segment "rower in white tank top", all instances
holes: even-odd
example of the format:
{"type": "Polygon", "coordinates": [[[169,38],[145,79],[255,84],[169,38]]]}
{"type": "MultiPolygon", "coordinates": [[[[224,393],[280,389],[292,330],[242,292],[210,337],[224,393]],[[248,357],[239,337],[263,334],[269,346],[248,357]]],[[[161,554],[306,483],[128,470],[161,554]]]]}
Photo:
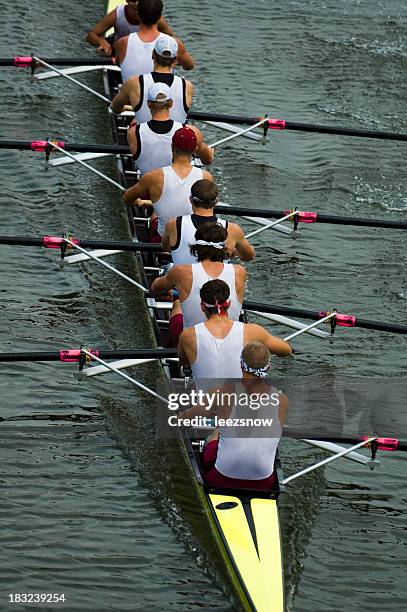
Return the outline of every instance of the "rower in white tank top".
{"type": "Polygon", "coordinates": [[[192,185],[198,180],[203,179],[203,172],[201,168],[192,167],[190,172],[186,178],[180,178],[171,165],[162,168],[163,172],[163,189],[160,198],[154,204],[154,209],[158,217],[158,226],[157,230],[160,235],[163,236],[166,224],[170,219],[179,216],[192,214],[192,206],[190,200],[190,194],[192,185]]]}
{"type": "Polygon", "coordinates": [[[140,85],[140,101],[134,108],[136,123],[148,122],[152,117],[151,112],[147,104],[148,96],[148,91],[152,85],[157,82],[162,82],[168,85],[171,91],[173,104],[169,112],[170,118],[181,123],[185,123],[189,109],[186,103],[186,84],[185,79],[174,74],[154,72],[148,74],[140,75],[139,79],[140,85]]]}
{"type": "Polygon", "coordinates": [[[195,243],[195,233],[199,225],[200,224],[195,225],[193,221],[198,219],[204,222],[212,221],[219,224],[227,229],[228,225],[228,221],[215,217],[206,217],[188,214],[183,216],[178,216],[176,220],[177,234],[177,242],[171,250],[171,254],[174,265],[197,263],[197,258],[190,253],[189,245],[195,243]]]}
{"type": "Polygon", "coordinates": [[[138,32],[140,28],[140,24],[136,25],[129,22],[126,17],[125,10],[125,5],[119,5],[116,9],[116,20],[114,40],[115,41],[130,34],[134,32],[138,32]]]}
{"type": "Polygon", "coordinates": [[[184,319],[184,328],[191,327],[206,320],[205,314],[201,308],[200,288],[207,282],[216,278],[223,281],[229,286],[230,292],[230,306],[228,309],[228,317],[234,321],[238,321],[242,306],[238,298],[236,291],[235,272],[234,265],[230,263],[224,263],[222,273],[217,277],[211,277],[205,270],[201,262],[191,264],[192,272],[192,286],[189,295],[185,301],[181,302],[181,308],[184,319]]]}
{"type": "Polygon", "coordinates": [[[136,136],[138,143],[138,150],[134,157],[137,166],[143,174],[153,169],[165,167],[171,165],[172,159],[172,138],[175,132],[182,127],[181,123],[170,120],[164,122],[152,120],[151,122],[143,123],[136,126],[136,136]],[[161,124],[169,129],[164,133],[160,133],[150,129],[159,124],[161,124]]]}
{"type": "Polygon", "coordinates": [[[224,338],[218,338],[212,335],[208,330],[204,322],[198,324],[194,326],[196,337],[196,360],[191,366],[192,372],[195,379],[215,379],[241,378],[241,373],[240,356],[243,349],[244,335],[244,324],[238,321],[234,321],[228,335],[224,338]]]}
{"type": "MultiPolygon", "coordinates": [[[[274,465],[277,448],[282,434],[282,428],[279,421],[279,401],[276,403],[277,389],[270,386],[270,401],[267,406],[262,405],[256,410],[250,409],[246,404],[241,406],[235,404],[229,418],[234,419],[245,419],[263,420],[273,420],[271,425],[238,426],[219,426],[219,437],[217,455],[215,465],[216,470],[226,477],[245,480],[261,480],[270,477],[274,470],[274,465]],[[263,435],[258,438],[260,430],[263,435]]],[[[247,393],[246,388],[239,382],[235,387],[235,393],[244,397],[247,393]]],[[[262,404],[266,403],[263,398],[262,404]]]]}
{"type": "Polygon", "coordinates": [[[135,32],[129,35],[127,46],[126,55],[121,64],[122,81],[125,81],[134,76],[151,73],[154,68],[154,63],[152,58],[152,54],[157,40],[159,38],[160,34],[151,42],[147,43],[141,40],[137,32],[135,32]]]}

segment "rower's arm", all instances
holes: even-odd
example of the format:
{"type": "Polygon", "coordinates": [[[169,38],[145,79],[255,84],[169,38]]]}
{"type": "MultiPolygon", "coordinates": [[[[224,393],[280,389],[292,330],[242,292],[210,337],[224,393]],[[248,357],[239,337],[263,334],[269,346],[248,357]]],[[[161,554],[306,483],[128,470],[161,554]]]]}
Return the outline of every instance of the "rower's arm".
{"type": "Polygon", "coordinates": [[[99,51],[107,56],[112,56],[112,47],[104,37],[104,34],[110,29],[115,26],[116,22],[116,10],[114,10],[109,13],[92,28],[87,34],[86,39],[88,43],[95,47],[98,47],[98,51],[99,51]]]}
{"type": "Polygon", "coordinates": [[[186,50],[185,46],[182,41],[178,38],[176,38],[178,45],[178,50],[177,61],[180,66],[185,70],[192,70],[195,66],[195,62],[190,54],[186,50]]]}
{"type": "Polygon", "coordinates": [[[282,339],[276,337],[272,335],[265,329],[259,325],[255,324],[249,324],[254,332],[254,336],[252,339],[262,342],[269,350],[273,354],[283,357],[292,354],[292,348],[290,344],[286,341],[282,339]]]}
{"type": "MultiPolygon", "coordinates": [[[[126,203],[134,204],[139,205],[147,205],[137,202],[138,199],[143,197],[145,198],[149,197],[149,177],[147,172],[145,175],[141,177],[139,181],[134,185],[126,190],[123,194],[123,198],[126,203]]],[[[151,201],[152,200],[148,201],[148,205],[151,205],[151,201]]]]}
{"type": "Polygon", "coordinates": [[[200,130],[195,126],[189,125],[189,127],[195,132],[197,139],[197,145],[196,154],[204,165],[208,165],[211,164],[214,158],[214,149],[208,146],[205,142],[202,134],[200,130]]]}
{"type": "Polygon", "coordinates": [[[176,218],[169,220],[166,224],[164,234],[161,242],[163,250],[170,253],[171,248],[176,241],[176,218]]]}
{"type": "Polygon", "coordinates": [[[188,356],[186,347],[188,344],[188,340],[192,340],[192,334],[196,334],[194,328],[188,328],[183,330],[179,337],[178,345],[177,350],[178,355],[180,364],[185,367],[190,367],[191,365],[189,356],[188,356]]]}
{"type": "Polygon", "coordinates": [[[176,285],[178,278],[177,272],[176,268],[172,268],[166,275],[156,278],[151,285],[151,290],[155,293],[160,293],[171,290],[176,285]]]}
{"type": "Polygon", "coordinates": [[[279,393],[279,420],[282,427],[283,427],[286,421],[286,417],[289,405],[289,401],[287,396],[283,393],[279,393]]]}
{"type": "Polygon", "coordinates": [[[116,113],[120,113],[124,110],[124,106],[131,103],[130,95],[130,91],[134,89],[138,81],[138,77],[133,77],[126,81],[125,81],[118,93],[112,100],[111,105],[112,110],[116,113]]]}
{"type": "Polygon", "coordinates": [[[158,22],[157,25],[159,31],[168,35],[174,37],[174,33],[172,29],[164,17],[161,17],[158,22]]]}
{"type": "Polygon", "coordinates": [[[246,239],[243,231],[241,227],[234,223],[229,223],[229,226],[232,231],[232,235],[236,242],[235,249],[240,260],[245,261],[249,261],[254,260],[255,256],[255,249],[246,239]]]}

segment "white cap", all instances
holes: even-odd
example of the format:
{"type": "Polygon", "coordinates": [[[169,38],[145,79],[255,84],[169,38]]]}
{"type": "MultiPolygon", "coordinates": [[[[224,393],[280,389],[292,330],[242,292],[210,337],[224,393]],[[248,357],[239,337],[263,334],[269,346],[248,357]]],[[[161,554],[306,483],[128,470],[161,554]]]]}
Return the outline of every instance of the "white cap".
{"type": "Polygon", "coordinates": [[[178,46],[177,42],[174,38],[170,36],[165,34],[161,34],[155,44],[154,50],[159,56],[171,58],[172,59],[177,57],[178,51],[178,46]]]}
{"type": "Polygon", "coordinates": [[[166,102],[172,100],[172,96],[170,88],[166,84],[161,82],[157,82],[149,88],[148,93],[148,100],[152,102],[166,102]]]}

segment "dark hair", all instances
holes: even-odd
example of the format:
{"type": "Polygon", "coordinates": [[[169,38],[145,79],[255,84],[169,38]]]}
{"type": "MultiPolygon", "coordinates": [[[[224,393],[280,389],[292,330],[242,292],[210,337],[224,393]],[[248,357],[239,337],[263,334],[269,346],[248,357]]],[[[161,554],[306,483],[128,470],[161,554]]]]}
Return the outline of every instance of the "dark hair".
{"type": "Polygon", "coordinates": [[[151,26],[157,23],[160,18],[162,14],[163,8],[163,4],[162,0],[139,0],[137,7],[138,15],[142,23],[147,26],[151,26]]]}
{"type": "Polygon", "coordinates": [[[185,157],[187,156],[192,159],[192,157],[194,154],[194,152],[192,151],[187,151],[183,149],[181,149],[172,145],[173,156],[174,155],[185,157]]]}
{"type": "MultiPolygon", "coordinates": [[[[214,308],[205,306],[205,313],[208,318],[214,314],[219,314],[218,308],[215,305],[217,301],[220,305],[229,300],[230,294],[230,289],[227,283],[219,279],[215,279],[205,283],[200,290],[200,300],[206,304],[214,304],[214,308]]],[[[224,307],[221,309],[225,312],[228,309],[224,307]]]]}
{"type": "Polygon", "coordinates": [[[158,65],[162,67],[170,67],[174,65],[177,61],[177,57],[173,58],[161,56],[162,55],[157,54],[155,50],[153,52],[153,58],[154,60],[157,64],[158,65]]]}
{"type": "Polygon", "coordinates": [[[218,196],[218,189],[217,185],[213,182],[206,179],[202,179],[197,181],[192,185],[191,190],[191,196],[197,206],[207,209],[211,209],[215,206],[218,196]]]}
{"type": "MultiPolygon", "coordinates": [[[[208,242],[219,243],[226,242],[228,234],[226,229],[218,223],[210,222],[206,222],[199,226],[195,233],[195,240],[202,240],[208,242]]],[[[207,245],[189,244],[191,256],[192,255],[197,258],[199,262],[208,259],[213,262],[221,262],[228,258],[228,253],[225,246],[221,249],[207,245]]]]}

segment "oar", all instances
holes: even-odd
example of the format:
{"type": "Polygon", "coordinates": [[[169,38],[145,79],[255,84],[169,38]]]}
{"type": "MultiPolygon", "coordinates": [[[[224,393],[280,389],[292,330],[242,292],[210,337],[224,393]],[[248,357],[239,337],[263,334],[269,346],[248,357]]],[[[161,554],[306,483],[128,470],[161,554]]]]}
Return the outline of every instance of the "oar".
{"type": "MultiPolygon", "coordinates": [[[[339,216],[329,215],[313,212],[293,211],[293,215],[298,219],[298,222],[309,223],[321,223],[339,225],[346,225],[396,229],[407,230],[407,221],[401,221],[339,216]]],[[[216,213],[240,216],[246,216],[268,218],[273,218],[282,219],[291,211],[283,211],[263,209],[216,205],[216,213]]]]}
{"type": "MultiPolygon", "coordinates": [[[[131,153],[129,147],[120,145],[104,144],[89,144],[69,143],[61,141],[55,141],[54,144],[58,145],[59,149],[63,149],[64,153],[68,151],[81,152],[91,152],[108,153],[114,155],[118,154],[123,155],[130,155],[131,153]]],[[[36,152],[46,152],[48,150],[53,148],[53,140],[33,140],[29,141],[11,140],[0,140],[0,149],[5,149],[28,150],[36,152]]]]}
{"type": "MultiPolygon", "coordinates": [[[[244,309],[255,312],[257,311],[275,314],[279,314],[307,319],[315,320],[319,321],[323,317],[328,315],[328,312],[320,311],[313,311],[301,309],[256,302],[246,300],[242,303],[244,309]]],[[[353,315],[349,315],[337,313],[335,319],[336,326],[355,327],[400,334],[407,334],[407,325],[401,325],[384,322],[371,321],[357,317],[353,315]]]]}
{"type": "MultiPolygon", "coordinates": [[[[163,252],[161,245],[152,243],[141,243],[129,241],[86,240],[76,239],[72,239],[75,244],[84,248],[90,248],[95,249],[102,248],[106,249],[127,251],[134,252],[163,252]]],[[[6,245],[44,247],[44,248],[61,249],[66,241],[64,236],[50,236],[48,235],[38,238],[11,236],[0,236],[0,244],[6,245]]]]}
{"type": "MultiPolygon", "coordinates": [[[[390,140],[407,141],[407,134],[403,134],[373,130],[359,129],[350,127],[328,126],[291,122],[279,119],[268,119],[268,126],[270,129],[281,130],[285,129],[289,130],[330,134],[359,137],[382,139],[390,140]]],[[[192,111],[188,113],[188,118],[206,121],[210,120],[215,121],[249,125],[257,123],[262,117],[239,116],[224,114],[192,111]]]]}
{"type": "MultiPolygon", "coordinates": [[[[32,362],[53,362],[76,363],[80,361],[81,353],[82,349],[62,349],[58,351],[35,351],[7,353],[0,353],[0,362],[19,362],[23,361],[32,362]]],[[[94,357],[98,357],[102,359],[161,359],[177,357],[177,352],[175,348],[157,348],[153,349],[105,350],[87,349],[94,357]]]]}
{"type": "MultiPolygon", "coordinates": [[[[94,65],[115,65],[115,57],[102,57],[97,58],[93,56],[92,57],[80,58],[41,58],[42,61],[55,66],[71,66],[94,65]]],[[[24,68],[35,66],[37,63],[37,59],[32,56],[17,56],[10,58],[0,58],[0,66],[6,67],[10,66],[24,68]]]]}

